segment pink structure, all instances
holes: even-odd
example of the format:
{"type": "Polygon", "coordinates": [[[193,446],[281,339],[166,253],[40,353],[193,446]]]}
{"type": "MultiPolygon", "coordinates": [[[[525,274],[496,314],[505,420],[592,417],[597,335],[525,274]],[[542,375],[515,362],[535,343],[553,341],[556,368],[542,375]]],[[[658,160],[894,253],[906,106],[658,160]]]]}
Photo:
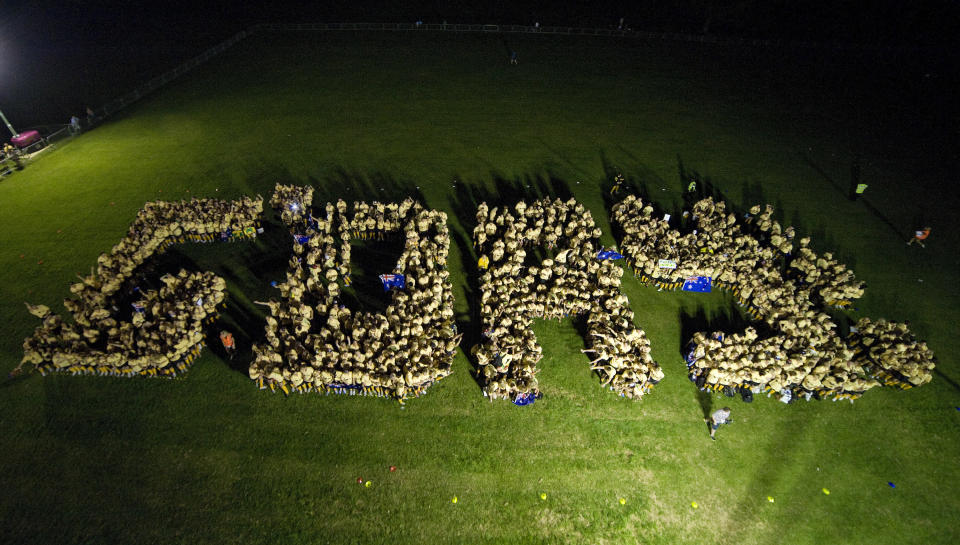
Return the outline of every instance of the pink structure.
{"type": "Polygon", "coordinates": [[[41,139],[40,133],[35,130],[30,130],[19,134],[11,138],[11,143],[19,148],[23,148],[41,139]]]}

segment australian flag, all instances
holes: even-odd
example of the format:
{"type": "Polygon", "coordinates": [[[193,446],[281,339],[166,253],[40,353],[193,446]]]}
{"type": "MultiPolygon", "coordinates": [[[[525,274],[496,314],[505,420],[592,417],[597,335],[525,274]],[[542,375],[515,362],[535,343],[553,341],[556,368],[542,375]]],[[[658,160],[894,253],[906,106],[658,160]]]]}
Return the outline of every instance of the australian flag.
{"type": "Polygon", "coordinates": [[[301,245],[307,244],[311,237],[310,235],[302,235],[297,234],[293,235],[296,242],[301,245]]]}
{"type": "Polygon", "coordinates": [[[613,250],[603,250],[598,253],[597,258],[599,260],[614,260],[623,259],[624,256],[613,250]]]}
{"type": "Polygon", "coordinates": [[[682,288],[683,291],[708,293],[711,292],[712,286],[712,277],[706,276],[696,276],[692,277],[688,277],[684,282],[682,288]]]}
{"type": "Polygon", "coordinates": [[[405,276],[402,274],[381,274],[379,277],[383,285],[384,291],[388,291],[393,288],[401,289],[405,289],[405,276]]]}

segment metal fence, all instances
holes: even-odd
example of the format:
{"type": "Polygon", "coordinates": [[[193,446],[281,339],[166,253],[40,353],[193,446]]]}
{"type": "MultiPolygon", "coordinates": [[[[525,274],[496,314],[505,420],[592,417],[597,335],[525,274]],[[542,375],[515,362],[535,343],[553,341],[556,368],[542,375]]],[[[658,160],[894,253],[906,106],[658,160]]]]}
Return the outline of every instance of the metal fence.
{"type": "MultiPolygon", "coordinates": [[[[63,127],[44,137],[46,145],[54,145],[57,143],[75,136],[76,133],[72,132],[69,125],[64,125],[63,127]]],[[[29,150],[33,145],[27,147],[24,151],[29,150]]]]}
{"type": "Polygon", "coordinates": [[[174,68],[146,82],[127,94],[113,100],[95,111],[97,117],[104,118],[114,114],[211,59],[256,32],[297,31],[397,31],[424,32],[429,31],[532,34],[619,37],[644,41],[660,41],[691,42],[739,46],[819,49],[844,50],[858,52],[914,51],[920,48],[873,46],[857,44],[838,45],[813,42],[798,42],[732,38],[669,32],[652,32],[628,30],[555,26],[502,25],[490,24],[344,23],[311,23],[289,24],[261,23],[238,33],[174,68]]]}
{"type": "Polygon", "coordinates": [[[185,74],[223,52],[248,36],[249,31],[241,31],[222,42],[212,47],[172,69],[146,82],[130,92],[111,101],[94,112],[97,117],[108,117],[141,99],[161,87],[185,74]]]}
{"type": "Polygon", "coordinates": [[[752,39],[672,32],[657,32],[560,26],[499,25],[493,24],[459,24],[375,23],[322,23],[282,24],[262,23],[252,26],[249,33],[260,31],[355,31],[370,30],[393,31],[432,31],[541,34],[585,36],[608,36],[629,38],[644,41],[666,41],[703,43],[723,45],[777,48],[810,49],[821,49],[839,51],[872,52],[899,52],[920,50],[920,47],[887,46],[858,44],[841,44],[803,41],[752,39]]]}
{"type": "Polygon", "coordinates": [[[633,36],[637,34],[631,31],[607,29],[591,29],[571,27],[538,27],[518,25],[470,24],[427,24],[405,23],[325,23],[303,24],[276,24],[264,23],[256,25],[249,30],[253,32],[264,30],[271,31],[350,31],[372,30],[393,31],[440,31],[463,32],[563,34],[574,35],[609,36],[633,36]]]}

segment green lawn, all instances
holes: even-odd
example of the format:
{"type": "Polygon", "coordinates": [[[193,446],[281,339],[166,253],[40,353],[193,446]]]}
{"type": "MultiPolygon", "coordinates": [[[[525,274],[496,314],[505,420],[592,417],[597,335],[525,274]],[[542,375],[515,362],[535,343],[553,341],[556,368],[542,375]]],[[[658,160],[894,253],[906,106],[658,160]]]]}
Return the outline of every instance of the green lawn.
{"type": "MultiPolygon", "coordinates": [[[[721,326],[734,307],[727,296],[658,292],[626,278],[625,290],[667,378],[641,401],[626,401],[599,387],[571,323],[540,322],[534,327],[544,349],[541,400],[527,409],[484,400],[463,354],[454,361],[454,374],[402,409],[394,402],[374,398],[270,395],[246,378],[244,356],[230,363],[207,351],[181,381],[33,375],[0,381],[0,543],[740,543],[957,543],[960,469],[957,254],[956,196],[942,152],[897,129],[910,112],[891,112],[871,80],[811,77],[817,70],[747,53],[689,46],[541,36],[373,33],[259,34],[116,118],[0,182],[0,370],[5,375],[21,359],[21,343],[37,324],[22,302],[45,303],[60,312],[70,283],[122,237],[138,209],[148,200],[269,194],[275,182],[313,184],[322,198],[422,197],[428,205],[449,212],[452,239],[450,264],[461,328],[476,338],[468,235],[478,194],[510,202],[516,194],[572,193],[590,208],[612,244],[601,185],[620,169],[667,209],[681,204],[681,171],[696,172],[737,207],[768,201],[821,251],[835,251],[869,286],[854,315],[903,320],[938,353],[938,373],[931,384],[911,391],[873,390],[856,403],[802,402],[787,406],[762,397],[751,404],[700,394],[684,375],[681,329],[701,312],[721,326]],[[703,409],[731,404],[736,422],[709,441],[703,409]],[[854,156],[860,157],[869,187],[865,203],[844,198],[854,156]],[[904,246],[919,214],[935,226],[927,250],[904,246]],[[510,48],[520,52],[520,66],[507,65],[510,48]]],[[[272,295],[268,282],[281,276],[291,241],[274,217],[262,238],[245,244],[181,246],[157,266],[212,269],[229,280],[227,322],[244,348],[263,336],[262,312],[251,301],[272,295]]]]}

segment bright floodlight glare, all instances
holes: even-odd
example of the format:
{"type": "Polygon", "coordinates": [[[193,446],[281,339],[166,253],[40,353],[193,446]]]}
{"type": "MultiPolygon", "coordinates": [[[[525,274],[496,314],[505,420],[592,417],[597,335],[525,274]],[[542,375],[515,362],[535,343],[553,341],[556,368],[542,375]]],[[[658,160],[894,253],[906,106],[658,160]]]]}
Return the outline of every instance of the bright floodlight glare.
{"type": "Polygon", "coordinates": [[[1,110],[0,112],[0,117],[9,130],[13,136],[13,137],[17,137],[19,135],[12,126],[5,116],[1,110]]]}

